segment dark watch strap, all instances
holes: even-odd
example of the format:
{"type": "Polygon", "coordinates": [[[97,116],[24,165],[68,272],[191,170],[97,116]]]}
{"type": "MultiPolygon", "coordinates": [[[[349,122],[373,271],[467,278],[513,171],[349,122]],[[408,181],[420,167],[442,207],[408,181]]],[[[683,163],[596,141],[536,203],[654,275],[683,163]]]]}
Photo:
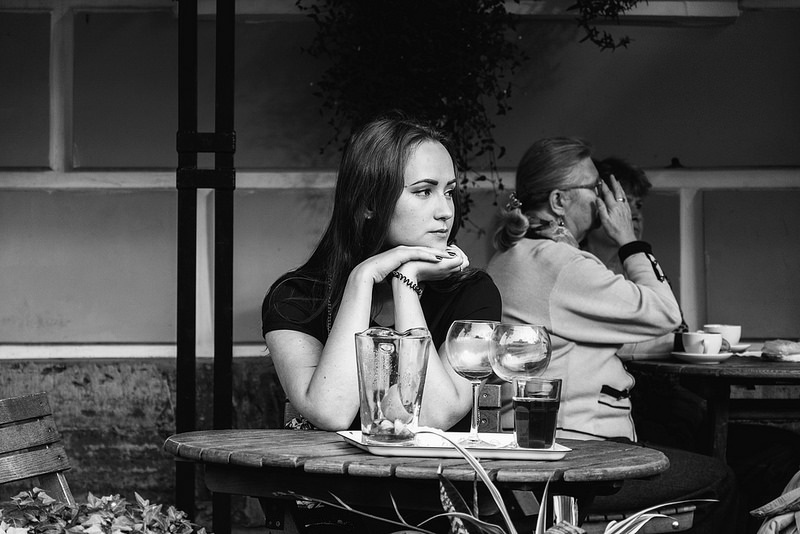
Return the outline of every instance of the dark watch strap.
{"type": "Polygon", "coordinates": [[[637,253],[644,253],[652,255],[652,248],[650,244],[644,241],[633,241],[620,247],[618,253],[620,261],[623,262],[630,256],[637,253]]]}
{"type": "Polygon", "coordinates": [[[653,255],[651,245],[644,241],[634,241],[621,246],[618,252],[618,255],[622,264],[630,256],[637,253],[644,253],[651,263],[655,275],[659,281],[663,282],[667,280],[667,278],[656,259],[653,255]]]}

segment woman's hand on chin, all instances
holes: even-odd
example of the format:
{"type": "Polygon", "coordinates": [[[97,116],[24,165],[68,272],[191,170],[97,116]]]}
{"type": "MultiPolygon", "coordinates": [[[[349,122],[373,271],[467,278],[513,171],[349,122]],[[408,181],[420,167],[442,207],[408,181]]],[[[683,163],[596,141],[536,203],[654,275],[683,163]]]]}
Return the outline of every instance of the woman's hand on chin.
{"type": "Polygon", "coordinates": [[[442,254],[443,259],[437,263],[431,263],[414,261],[406,263],[398,269],[405,274],[407,270],[415,274],[417,280],[421,282],[424,281],[441,280],[455,273],[461,272],[469,266],[469,260],[467,256],[460,248],[455,245],[449,245],[442,254]]]}
{"type": "Polygon", "coordinates": [[[374,283],[379,283],[385,280],[393,270],[401,270],[407,277],[417,280],[419,265],[438,265],[450,256],[444,251],[432,247],[399,245],[369,258],[357,265],[351,274],[351,278],[369,278],[374,283]],[[405,266],[413,266],[411,269],[405,266]]]}

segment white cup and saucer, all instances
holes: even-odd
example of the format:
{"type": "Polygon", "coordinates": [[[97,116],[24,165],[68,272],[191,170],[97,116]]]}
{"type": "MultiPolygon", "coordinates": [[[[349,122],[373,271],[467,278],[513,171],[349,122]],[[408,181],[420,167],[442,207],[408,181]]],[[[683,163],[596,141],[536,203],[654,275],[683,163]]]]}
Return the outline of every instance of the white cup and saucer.
{"type": "Polygon", "coordinates": [[[733,354],[728,351],[721,352],[722,342],[723,338],[722,334],[702,331],[695,332],[686,332],[682,333],[682,339],[684,350],[683,352],[672,352],[673,356],[689,363],[710,364],[714,364],[719,363],[729,358],[733,354]]]}
{"type": "Polygon", "coordinates": [[[703,332],[716,333],[720,333],[725,341],[729,344],[730,352],[739,353],[744,352],[750,345],[746,343],[740,343],[741,335],[741,325],[721,324],[707,324],[703,326],[703,332]]]}

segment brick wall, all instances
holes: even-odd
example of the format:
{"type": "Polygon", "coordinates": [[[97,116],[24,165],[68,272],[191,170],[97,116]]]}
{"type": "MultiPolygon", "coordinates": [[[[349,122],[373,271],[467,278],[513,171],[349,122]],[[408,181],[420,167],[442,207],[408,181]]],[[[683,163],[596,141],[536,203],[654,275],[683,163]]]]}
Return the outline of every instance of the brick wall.
{"type": "MultiPolygon", "coordinates": [[[[161,449],[165,439],[175,431],[175,359],[90,359],[7,361],[0,361],[0,398],[46,391],[73,468],[66,475],[76,499],[81,500],[90,492],[98,496],[118,493],[129,500],[134,500],[134,490],[149,500],[167,505],[174,503],[174,460],[161,449]]],[[[272,428],[281,426],[284,397],[270,359],[266,357],[234,359],[233,426],[239,428],[272,428]]],[[[212,427],[213,365],[211,359],[197,359],[197,430],[212,427]]],[[[234,523],[248,526],[259,521],[257,506],[245,499],[233,499],[234,523]]],[[[204,523],[208,513],[208,495],[198,471],[197,484],[198,521],[204,523]]]]}

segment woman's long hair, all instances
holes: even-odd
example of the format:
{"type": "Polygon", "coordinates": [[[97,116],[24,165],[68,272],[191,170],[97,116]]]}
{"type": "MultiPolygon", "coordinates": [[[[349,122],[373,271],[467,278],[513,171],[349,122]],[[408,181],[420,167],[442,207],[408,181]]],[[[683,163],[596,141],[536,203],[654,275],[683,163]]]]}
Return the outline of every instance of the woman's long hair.
{"type": "Polygon", "coordinates": [[[515,200],[509,204],[503,214],[503,221],[494,236],[494,247],[501,252],[510,248],[525,235],[529,227],[529,221],[524,212],[536,210],[548,202],[550,194],[553,190],[580,184],[571,183],[570,174],[573,168],[584,160],[591,157],[591,144],[579,138],[561,137],[539,139],[526,151],[517,167],[515,200]]]}
{"type": "MultiPolygon", "coordinates": [[[[331,219],[319,243],[307,262],[287,277],[302,276],[325,285],[325,298],[314,316],[328,308],[328,313],[338,308],[349,275],[355,266],[367,258],[385,250],[388,230],[398,200],[404,189],[404,171],[409,158],[415,149],[425,141],[440,142],[448,151],[455,166],[455,158],[447,137],[433,127],[414,120],[397,111],[366,124],[351,136],[344,150],[338,173],[331,219]]],[[[460,224],[460,205],[456,194],[454,198],[454,220],[448,243],[452,243],[460,224]]]]}

